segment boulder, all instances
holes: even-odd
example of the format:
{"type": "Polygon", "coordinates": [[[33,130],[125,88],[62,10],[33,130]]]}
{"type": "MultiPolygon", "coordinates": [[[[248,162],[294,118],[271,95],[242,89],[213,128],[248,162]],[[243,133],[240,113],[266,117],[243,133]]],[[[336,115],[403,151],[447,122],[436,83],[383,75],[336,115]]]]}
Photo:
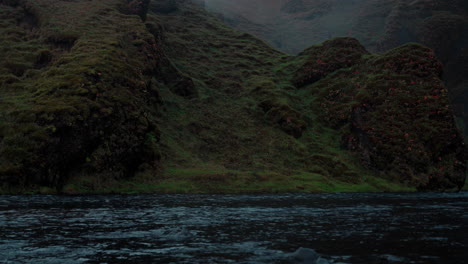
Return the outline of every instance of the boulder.
{"type": "Polygon", "coordinates": [[[302,247],[298,249],[293,253],[290,256],[291,263],[298,264],[329,264],[331,263],[327,260],[321,257],[320,256],[315,250],[307,248],[302,248],[302,247]]]}
{"type": "Polygon", "coordinates": [[[303,248],[301,247],[291,254],[292,259],[297,263],[306,264],[316,264],[318,259],[320,258],[320,256],[315,250],[307,248],[303,248]]]}

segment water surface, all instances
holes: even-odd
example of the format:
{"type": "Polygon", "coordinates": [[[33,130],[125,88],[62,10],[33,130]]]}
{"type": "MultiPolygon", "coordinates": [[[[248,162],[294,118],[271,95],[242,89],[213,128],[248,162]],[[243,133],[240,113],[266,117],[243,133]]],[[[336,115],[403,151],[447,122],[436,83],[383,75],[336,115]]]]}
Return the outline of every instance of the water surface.
{"type": "Polygon", "coordinates": [[[416,194],[315,194],[245,195],[179,195],[89,196],[0,196],[0,263],[191,263],[287,263],[288,254],[300,247],[313,248],[330,261],[348,263],[430,263],[459,264],[468,263],[468,192],[449,194],[424,193],[416,194]]]}

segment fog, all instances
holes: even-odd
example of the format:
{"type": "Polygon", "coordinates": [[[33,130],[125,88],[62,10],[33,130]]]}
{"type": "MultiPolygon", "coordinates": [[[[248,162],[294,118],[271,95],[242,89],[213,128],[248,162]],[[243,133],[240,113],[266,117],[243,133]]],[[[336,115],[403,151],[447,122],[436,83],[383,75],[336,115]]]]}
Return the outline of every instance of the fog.
{"type": "Polygon", "coordinates": [[[386,18],[392,11],[391,5],[396,5],[397,0],[376,1],[372,0],[239,0],[235,1],[229,0],[205,0],[206,7],[209,11],[221,14],[227,24],[260,37],[264,39],[275,47],[289,53],[297,53],[310,45],[319,43],[330,38],[342,36],[354,36],[361,40],[369,42],[369,39],[375,38],[382,34],[385,29],[386,18]],[[375,12],[371,18],[366,18],[369,23],[369,35],[362,34],[360,28],[364,14],[375,12]],[[379,6],[383,10],[378,10],[379,6]]]}
{"type": "MultiPolygon", "coordinates": [[[[356,38],[371,52],[383,52],[409,42],[419,42],[433,49],[438,57],[444,65],[444,79],[450,91],[452,103],[457,115],[468,124],[468,79],[467,75],[468,63],[468,18],[468,0],[462,0],[204,0],[207,10],[219,14],[227,24],[242,31],[250,33],[264,40],[274,47],[287,53],[296,54],[308,47],[334,37],[350,36],[356,38]]],[[[465,129],[465,134],[468,135],[468,125],[465,129]]]]}

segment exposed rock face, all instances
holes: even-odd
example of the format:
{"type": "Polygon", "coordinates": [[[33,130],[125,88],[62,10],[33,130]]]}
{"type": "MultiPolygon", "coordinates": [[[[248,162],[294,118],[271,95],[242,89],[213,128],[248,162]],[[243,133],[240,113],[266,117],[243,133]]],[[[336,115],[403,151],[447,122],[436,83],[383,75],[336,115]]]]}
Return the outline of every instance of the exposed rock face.
{"type": "MultiPolygon", "coordinates": [[[[462,136],[456,126],[448,99],[448,94],[441,79],[442,73],[442,66],[431,49],[415,44],[409,44],[387,52],[381,56],[364,56],[348,63],[350,67],[318,79],[314,76],[320,66],[316,64],[310,68],[300,68],[301,75],[304,69],[312,73],[306,83],[316,83],[311,87],[318,95],[320,106],[323,112],[323,119],[342,133],[342,146],[357,152],[364,164],[399,180],[418,186],[419,190],[459,189],[464,185],[466,166],[466,150],[462,136]]],[[[336,39],[325,43],[321,46],[311,48],[310,56],[307,61],[320,60],[323,65],[337,62],[331,55],[320,51],[324,47],[334,47],[336,57],[341,58],[347,54],[353,55],[356,50],[361,50],[360,45],[342,45],[351,41],[347,39],[336,39]]]]}
{"type": "MultiPolygon", "coordinates": [[[[468,131],[467,127],[468,121],[468,80],[467,76],[468,62],[466,59],[468,55],[468,10],[466,1],[454,0],[456,1],[438,1],[431,0],[427,1],[415,1],[411,2],[401,1],[392,10],[391,14],[388,16],[383,38],[369,43],[370,48],[377,51],[384,51],[398,46],[407,42],[419,42],[435,50],[436,56],[440,59],[444,66],[444,73],[443,78],[449,90],[449,98],[457,116],[464,122],[459,124],[467,135],[468,131]]],[[[375,10],[370,7],[369,10],[375,10]]],[[[376,13],[368,13],[371,15],[376,13]]]]}

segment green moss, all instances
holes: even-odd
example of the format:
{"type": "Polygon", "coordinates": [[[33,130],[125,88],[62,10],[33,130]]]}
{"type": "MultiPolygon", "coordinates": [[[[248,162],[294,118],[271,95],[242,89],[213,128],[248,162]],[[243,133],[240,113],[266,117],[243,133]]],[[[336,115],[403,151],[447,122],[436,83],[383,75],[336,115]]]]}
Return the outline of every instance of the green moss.
{"type": "Polygon", "coordinates": [[[276,172],[260,171],[243,171],[207,169],[201,168],[181,169],[171,168],[166,170],[162,177],[157,180],[153,178],[151,182],[142,183],[138,180],[106,182],[106,185],[100,188],[89,187],[93,184],[80,177],[80,182],[76,182],[68,185],[63,188],[63,192],[67,194],[88,193],[124,193],[128,194],[137,193],[246,193],[270,193],[299,192],[378,192],[382,191],[397,192],[415,191],[414,188],[404,186],[400,184],[388,181],[380,178],[370,177],[357,183],[351,183],[342,181],[329,177],[325,177],[319,174],[303,172],[295,174],[285,175],[276,172]]]}
{"type": "Polygon", "coordinates": [[[0,67],[0,179],[8,183],[0,192],[7,193],[52,192],[77,193],[187,193],[401,191],[411,191],[415,188],[439,190],[459,184],[465,169],[462,145],[447,105],[446,92],[439,78],[440,66],[425,47],[412,43],[382,55],[371,55],[353,38],[338,38],[310,48],[297,56],[285,55],[253,37],[226,27],[220,20],[187,2],[179,2],[172,12],[150,12],[145,23],[126,8],[124,0],[83,1],[26,0],[15,8],[1,4],[8,12],[0,11],[0,30],[6,37],[0,41],[0,54],[7,54],[0,67]],[[33,16],[28,25],[17,24],[25,16],[33,16]]]}
{"type": "Polygon", "coordinates": [[[364,55],[368,54],[364,47],[355,39],[351,38],[336,38],[325,42],[321,45],[310,47],[299,54],[299,56],[304,56],[306,59],[302,66],[295,72],[292,81],[298,88],[308,84],[313,83],[340,69],[345,68],[358,64],[360,62],[364,55]]]}
{"type": "Polygon", "coordinates": [[[408,44],[380,56],[375,56],[347,70],[341,70],[325,78],[310,88],[320,97],[313,104],[322,108],[322,120],[343,132],[342,143],[348,148],[359,152],[362,160],[375,169],[386,172],[400,182],[407,182],[424,189],[460,188],[465,176],[463,137],[457,129],[448,103],[447,92],[440,79],[442,68],[431,50],[418,44],[408,44]]]}
{"type": "Polygon", "coordinates": [[[145,102],[157,101],[146,90],[146,85],[152,77],[149,73],[154,71],[157,53],[155,41],[138,18],[121,14],[117,8],[119,1],[108,0],[92,3],[80,1],[70,2],[50,0],[41,2],[31,1],[21,1],[17,7],[1,6],[11,11],[0,15],[13,16],[19,22],[26,16],[30,24],[4,23],[0,29],[23,36],[2,39],[0,46],[7,58],[0,67],[0,73],[8,73],[2,79],[0,93],[2,100],[0,123],[1,139],[0,178],[15,184],[36,184],[59,187],[64,184],[70,174],[82,171],[101,173],[106,170],[125,177],[132,176],[140,163],[150,163],[156,169],[158,161],[157,145],[145,139],[146,134],[158,134],[155,118],[158,106],[142,107],[145,102]],[[94,157],[93,162],[83,163],[86,157],[94,157]],[[103,14],[107,15],[108,20],[101,20],[103,14]],[[18,88],[13,90],[12,83],[18,88]]]}
{"type": "Polygon", "coordinates": [[[463,185],[462,191],[468,191],[468,185],[465,181],[464,187],[463,185]]]}

